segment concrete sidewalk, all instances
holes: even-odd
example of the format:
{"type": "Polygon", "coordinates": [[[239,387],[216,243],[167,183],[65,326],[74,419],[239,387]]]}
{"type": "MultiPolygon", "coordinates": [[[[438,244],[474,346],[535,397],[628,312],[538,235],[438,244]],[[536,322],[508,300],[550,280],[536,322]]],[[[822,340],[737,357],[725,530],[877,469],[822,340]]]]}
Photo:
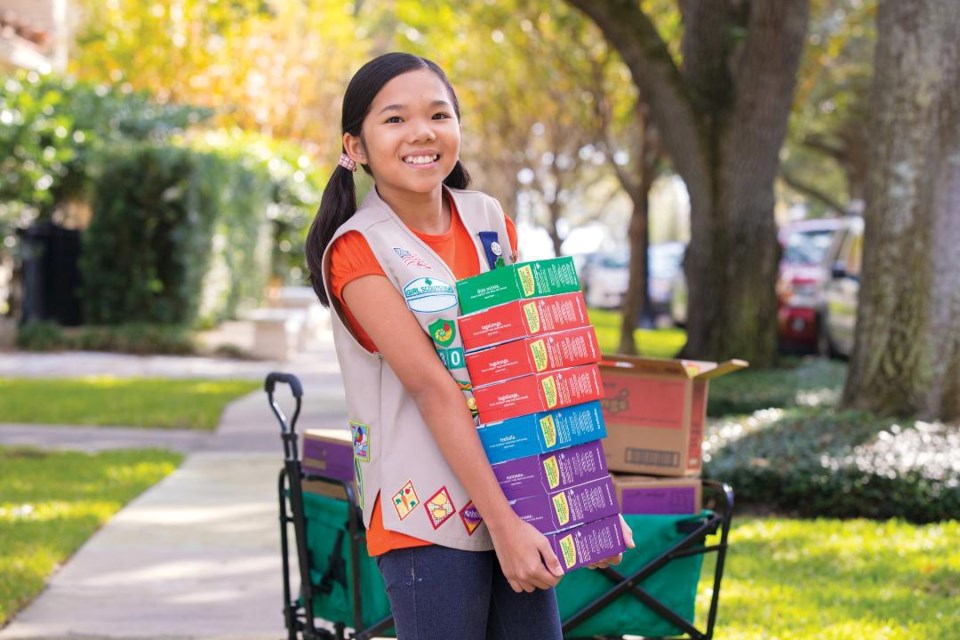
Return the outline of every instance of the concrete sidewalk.
{"type": "MultiPolygon", "coordinates": [[[[281,563],[278,526],[277,476],[283,462],[279,427],[261,390],[233,402],[225,412],[215,434],[195,434],[182,431],[0,424],[0,443],[94,451],[106,448],[159,446],[189,453],[179,469],[130,503],[50,577],[46,590],[0,632],[0,640],[19,638],[199,638],[264,639],[283,638],[281,563]]],[[[281,370],[296,374],[303,381],[305,396],[297,431],[307,428],[346,428],[345,410],[336,358],[330,343],[319,345],[291,364],[236,362],[199,358],[142,358],[104,354],[54,354],[48,355],[0,354],[0,375],[68,375],[91,374],[263,378],[269,370],[281,370]]],[[[293,408],[292,398],[286,386],[277,391],[282,407],[293,408]]]]}

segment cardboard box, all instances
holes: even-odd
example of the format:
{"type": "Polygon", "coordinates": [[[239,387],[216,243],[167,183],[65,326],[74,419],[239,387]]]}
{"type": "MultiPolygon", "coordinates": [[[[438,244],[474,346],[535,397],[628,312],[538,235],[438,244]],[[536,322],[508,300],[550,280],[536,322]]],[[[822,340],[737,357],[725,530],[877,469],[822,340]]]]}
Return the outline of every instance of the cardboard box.
{"type": "Polygon", "coordinates": [[[473,388],[526,375],[598,362],[601,355],[594,328],[588,326],[574,329],[546,334],[515,341],[474,352],[466,355],[466,363],[473,388]]]}
{"type": "Polygon", "coordinates": [[[666,515],[699,514],[702,507],[702,480],[696,477],[667,478],[644,476],[628,476],[613,474],[612,477],[622,514],[651,514],[666,515]]]}
{"type": "Polygon", "coordinates": [[[608,435],[605,447],[609,470],[660,476],[676,476],[699,475],[702,466],[701,453],[709,380],[746,367],[747,363],[741,360],[730,360],[719,364],[710,362],[613,356],[605,356],[600,365],[604,397],[602,404],[608,435]]]}
{"type": "Polygon", "coordinates": [[[567,488],[578,484],[607,477],[606,463],[601,440],[597,440],[551,453],[529,456],[499,463],[492,466],[495,475],[507,499],[514,500],[567,488]]]}
{"type": "Polygon", "coordinates": [[[599,370],[596,364],[591,364],[524,376],[475,388],[473,394],[479,413],[480,422],[484,424],[509,419],[517,416],[565,407],[602,398],[602,390],[599,370]]]}
{"type": "Polygon", "coordinates": [[[544,533],[559,531],[619,513],[619,508],[612,480],[609,476],[557,491],[539,494],[510,502],[515,513],[523,520],[544,533]]]}
{"type": "MultiPolygon", "coordinates": [[[[304,480],[302,483],[302,489],[304,493],[309,493],[339,500],[347,500],[347,495],[342,485],[334,484],[318,480],[304,480]]],[[[355,498],[358,495],[354,481],[352,484],[355,498]]]]}
{"type": "Polygon", "coordinates": [[[597,400],[557,410],[525,415],[503,421],[480,426],[478,433],[488,459],[492,464],[554,451],[602,438],[606,435],[600,404],[597,400]]]}
{"type": "Polygon", "coordinates": [[[573,528],[563,532],[546,534],[546,536],[566,572],[584,566],[612,557],[626,550],[619,516],[613,515],[608,517],[573,528]]]}
{"type": "Polygon", "coordinates": [[[456,282],[461,316],[477,311],[521,299],[546,296],[580,291],[580,285],[572,257],[563,257],[551,259],[526,262],[502,267],[456,282]]]}
{"type": "Polygon", "coordinates": [[[352,439],[351,432],[338,429],[317,429],[303,431],[303,439],[301,467],[304,473],[339,479],[350,483],[354,478],[354,446],[352,439]]]}
{"type": "Polygon", "coordinates": [[[459,317],[457,321],[464,349],[468,353],[475,350],[539,334],[576,328],[591,325],[582,293],[578,291],[528,300],[518,300],[459,317]]]}

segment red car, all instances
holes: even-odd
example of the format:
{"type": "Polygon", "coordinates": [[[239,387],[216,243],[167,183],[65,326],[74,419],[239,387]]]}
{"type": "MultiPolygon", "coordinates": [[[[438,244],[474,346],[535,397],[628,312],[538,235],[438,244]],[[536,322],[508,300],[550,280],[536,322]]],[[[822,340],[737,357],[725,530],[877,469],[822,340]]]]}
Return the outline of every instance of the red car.
{"type": "Polygon", "coordinates": [[[826,218],[795,222],[780,228],[779,239],[783,250],[777,281],[778,313],[778,338],[781,351],[799,353],[818,353],[822,351],[821,314],[824,303],[824,286],[829,276],[829,266],[824,264],[825,254],[836,231],[844,226],[844,218],[826,218]]]}

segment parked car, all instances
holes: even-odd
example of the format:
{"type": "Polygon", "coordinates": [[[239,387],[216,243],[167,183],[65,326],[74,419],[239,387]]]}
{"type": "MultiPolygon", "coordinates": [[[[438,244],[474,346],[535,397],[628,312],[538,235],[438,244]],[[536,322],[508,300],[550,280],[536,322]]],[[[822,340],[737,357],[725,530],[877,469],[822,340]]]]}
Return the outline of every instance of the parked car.
{"type": "MultiPolygon", "coordinates": [[[[782,249],[776,285],[777,294],[778,340],[781,350],[796,352],[817,352],[821,350],[819,331],[823,306],[823,288],[829,274],[829,268],[824,262],[827,250],[836,232],[847,225],[845,218],[830,218],[796,222],[782,227],[778,234],[782,249]]],[[[672,284],[670,315],[677,326],[685,326],[688,310],[686,282],[682,268],[672,284]]]]}
{"type": "MultiPolygon", "coordinates": [[[[609,309],[620,308],[629,282],[629,266],[630,254],[629,249],[609,252],[598,252],[587,256],[581,269],[580,275],[584,290],[585,299],[588,306],[609,309]]],[[[673,281],[679,271],[685,246],[683,242],[666,242],[653,244],[648,247],[648,263],[649,267],[648,288],[651,305],[650,312],[655,316],[665,315],[669,313],[673,281]]]]}
{"type": "Polygon", "coordinates": [[[853,349],[862,263],[864,223],[862,217],[852,217],[847,219],[847,225],[836,234],[827,252],[825,263],[829,268],[828,278],[825,283],[823,292],[824,302],[822,313],[822,339],[823,349],[831,356],[849,357],[853,349]]]}
{"type": "Polygon", "coordinates": [[[823,289],[829,275],[829,268],[825,263],[825,256],[837,231],[846,227],[846,218],[826,218],[796,222],[782,227],[778,234],[782,249],[776,285],[778,305],[778,341],[781,350],[787,352],[815,353],[820,351],[823,343],[820,336],[822,311],[824,306],[823,289]]]}

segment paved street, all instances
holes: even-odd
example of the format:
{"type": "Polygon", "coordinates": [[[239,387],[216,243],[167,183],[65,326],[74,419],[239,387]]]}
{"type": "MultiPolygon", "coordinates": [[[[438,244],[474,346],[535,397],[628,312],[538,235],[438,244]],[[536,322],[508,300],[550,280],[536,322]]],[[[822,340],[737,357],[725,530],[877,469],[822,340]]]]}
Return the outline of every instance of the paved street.
{"type": "MultiPolygon", "coordinates": [[[[201,638],[260,639],[284,637],[276,485],[282,457],[279,429],[261,389],[230,404],[214,434],[181,431],[32,425],[0,425],[0,443],[95,451],[110,448],[160,446],[188,454],[180,468],[125,507],[50,578],[47,589],[0,632],[0,640],[23,638],[201,638]]],[[[268,371],[278,369],[298,374],[304,385],[305,401],[298,427],[341,428],[345,425],[342,394],[333,346],[326,341],[291,363],[238,362],[205,358],[141,357],[106,354],[0,354],[0,375],[122,375],[263,378],[268,371]]],[[[278,394],[285,406],[293,406],[285,386],[278,394]]]]}

